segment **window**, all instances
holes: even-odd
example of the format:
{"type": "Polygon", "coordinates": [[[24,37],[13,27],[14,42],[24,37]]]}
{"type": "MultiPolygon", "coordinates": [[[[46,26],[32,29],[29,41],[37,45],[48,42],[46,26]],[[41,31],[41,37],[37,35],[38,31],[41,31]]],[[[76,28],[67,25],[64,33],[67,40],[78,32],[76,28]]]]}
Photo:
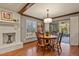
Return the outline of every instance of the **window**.
{"type": "Polygon", "coordinates": [[[31,20],[26,20],[26,26],[27,32],[36,32],[37,30],[37,21],[31,20]]]}

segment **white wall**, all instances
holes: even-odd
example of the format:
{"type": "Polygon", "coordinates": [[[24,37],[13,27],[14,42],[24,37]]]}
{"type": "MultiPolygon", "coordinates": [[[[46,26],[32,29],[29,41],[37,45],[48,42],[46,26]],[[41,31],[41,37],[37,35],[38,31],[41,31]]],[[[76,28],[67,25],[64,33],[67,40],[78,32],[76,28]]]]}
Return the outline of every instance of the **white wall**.
{"type": "Polygon", "coordinates": [[[21,16],[21,41],[23,42],[26,37],[26,17],[25,16],[21,16]]]}
{"type": "Polygon", "coordinates": [[[70,44],[73,45],[78,45],[79,35],[79,28],[78,30],[79,24],[79,16],[73,16],[75,17],[70,17],[70,44]]]}
{"type": "Polygon", "coordinates": [[[45,25],[45,30],[44,28],[45,32],[49,32],[49,23],[45,23],[44,27],[45,25]]]}

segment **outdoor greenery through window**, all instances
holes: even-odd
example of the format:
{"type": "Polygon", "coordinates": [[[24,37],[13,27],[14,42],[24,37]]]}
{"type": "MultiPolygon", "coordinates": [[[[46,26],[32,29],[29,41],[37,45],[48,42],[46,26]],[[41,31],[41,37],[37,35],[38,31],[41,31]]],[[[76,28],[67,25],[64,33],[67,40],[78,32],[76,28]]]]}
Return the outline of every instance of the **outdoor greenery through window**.
{"type": "Polygon", "coordinates": [[[36,32],[37,30],[37,21],[31,20],[26,20],[26,26],[27,32],[36,32]]]}

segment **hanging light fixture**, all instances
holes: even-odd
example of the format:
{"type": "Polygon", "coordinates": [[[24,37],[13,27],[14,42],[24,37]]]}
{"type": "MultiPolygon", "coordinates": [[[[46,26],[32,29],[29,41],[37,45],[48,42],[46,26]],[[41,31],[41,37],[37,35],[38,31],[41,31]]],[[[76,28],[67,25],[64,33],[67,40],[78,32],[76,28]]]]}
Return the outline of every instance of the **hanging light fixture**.
{"type": "Polygon", "coordinates": [[[47,9],[47,18],[44,19],[44,23],[51,23],[52,22],[52,18],[49,18],[49,9],[47,9]]]}

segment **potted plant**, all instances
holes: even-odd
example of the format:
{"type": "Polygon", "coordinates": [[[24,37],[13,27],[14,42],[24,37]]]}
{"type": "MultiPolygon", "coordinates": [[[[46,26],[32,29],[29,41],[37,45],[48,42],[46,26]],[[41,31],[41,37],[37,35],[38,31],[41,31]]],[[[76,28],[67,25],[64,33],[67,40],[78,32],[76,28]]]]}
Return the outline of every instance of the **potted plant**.
{"type": "Polygon", "coordinates": [[[46,33],[46,36],[50,35],[49,34],[48,30],[46,33]]]}
{"type": "Polygon", "coordinates": [[[14,22],[16,22],[16,19],[13,19],[14,22]]]}

